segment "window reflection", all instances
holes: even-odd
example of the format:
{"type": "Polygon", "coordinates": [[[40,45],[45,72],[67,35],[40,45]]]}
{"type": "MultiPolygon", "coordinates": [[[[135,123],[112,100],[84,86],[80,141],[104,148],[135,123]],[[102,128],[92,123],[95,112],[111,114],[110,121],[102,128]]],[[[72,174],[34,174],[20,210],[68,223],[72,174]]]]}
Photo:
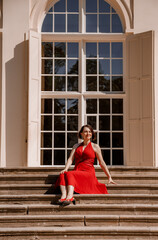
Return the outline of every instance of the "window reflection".
{"type": "Polygon", "coordinates": [[[78,12],[79,10],[79,1],[77,0],[67,0],[67,11],[70,12],[78,12]]]}
{"type": "Polygon", "coordinates": [[[78,99],[68,99],[67,102],[67,113],[70,114],[78,114],[78,99]]]}
{"type": "Polygon", "coordinates": [[[56,113],[60,114],[65,113],[65,99],[54,99],[54,113],[56,113]]]}
{"type": "Polygon", "coordinates": [[[68,32],[78,32],[79,30],[79,15],[77,14],[68,14],[68,32]]]}

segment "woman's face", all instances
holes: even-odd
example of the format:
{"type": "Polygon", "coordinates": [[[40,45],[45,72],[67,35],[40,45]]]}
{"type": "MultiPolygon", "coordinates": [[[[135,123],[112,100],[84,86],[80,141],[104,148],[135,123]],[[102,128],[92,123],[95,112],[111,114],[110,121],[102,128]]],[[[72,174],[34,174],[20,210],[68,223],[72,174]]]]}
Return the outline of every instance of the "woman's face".
{"type": "Polygon", "coordinates": [[[92,136],[92,132],[91,131],[88,127],[84,127],[83,132],[81,133],[83,140],[90,140],[92,136]]]}

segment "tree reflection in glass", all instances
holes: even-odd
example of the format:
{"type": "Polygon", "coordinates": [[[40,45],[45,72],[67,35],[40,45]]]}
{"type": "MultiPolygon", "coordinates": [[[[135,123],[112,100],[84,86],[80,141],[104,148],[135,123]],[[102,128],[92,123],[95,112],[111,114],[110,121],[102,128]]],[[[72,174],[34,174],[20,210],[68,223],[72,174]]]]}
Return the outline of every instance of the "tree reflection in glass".
{"type": "Polygon", "coordinates": [[[65,116],[54,116],[54,130],[65,130],[65,116]]]}
{"type": "Polygon", "coordinates": [[[67,130],[70,131],[77,131],[78,129],[78,116],[67,116],[67,130]]]}
{"type": "Polygon", "coordinates": [[[110,76],[99,76],[99,91],[110,91],[110,76]]]}
{"type": "Polygon", "coordinates": [[[65,86],[66,88],[65,83],[65,76],[55,76],[54,79],[54,90],[57,91],[65,91],[65,86]]]}
{"type": "Polygon", "coordinates": [[[67,102],[67,113],[70,114],[78,114],[78,99],[68,99],[67,102]]]}
{"type": "Polygon", "coordinates": [[[72,77],[68,76],[68,81],[67,79],[68,84],[67,89],[69,91],[78,91],[78,76],[74,76],[72,77]]]}
{"type": "Polygon", "coordinates": [[[54,99],[54,113],[61,114],[65,113],[65,99],[54,99]]]}
{"type": "Polygon", "coordinates": [[[86,78],[86,91],[97,91],[97,76],[89,76],[87,77],[86,78]]]}
{"type": "Polygon", "coordinates": [[[68,58],[68,74],[74,74],[78,75],[78,60],[71,60],[73,59],[69,60],[68,58]]]}

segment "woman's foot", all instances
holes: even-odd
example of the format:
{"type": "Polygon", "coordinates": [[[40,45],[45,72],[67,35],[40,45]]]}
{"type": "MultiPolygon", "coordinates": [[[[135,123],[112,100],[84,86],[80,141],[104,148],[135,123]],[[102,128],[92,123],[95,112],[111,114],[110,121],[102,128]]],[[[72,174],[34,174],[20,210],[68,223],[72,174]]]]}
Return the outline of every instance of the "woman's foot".
{"type": "Polygon", "coordinates": [[[76,205],[76,201],[74,197],[73,197],[69,199],[67,197],[66,200],[62,202],[62,206],[66,206],[71,204],[72,202],[75,206],[76,205]]]}
{"type": "Polygon", "coordinates": [[[65,198],[60,198],[62,199],[58,199],[57,203],[58,205],[62,205],[62,203],[67,199],[65,198]]]}

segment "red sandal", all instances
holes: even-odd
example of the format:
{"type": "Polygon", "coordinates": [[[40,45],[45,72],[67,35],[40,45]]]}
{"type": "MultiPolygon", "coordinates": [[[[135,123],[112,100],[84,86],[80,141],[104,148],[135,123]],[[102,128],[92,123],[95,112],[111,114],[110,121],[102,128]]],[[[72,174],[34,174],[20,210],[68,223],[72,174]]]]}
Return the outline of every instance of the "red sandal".
{"type": "Polygon", "coordinates": [[[58,205],[62,205],[62,203],[67,199],[65,198],[63,199],[58,199],[57,203],[58,205]]]}
{"type": "Polygon", "coordinates": [[[74,197],[70,198],[72,199],[66,199],[66,200],[62,202],[62,206],[66,206],[71,204],[72,202],[75,206],[76,205],[76,201],[74,197]]]}

